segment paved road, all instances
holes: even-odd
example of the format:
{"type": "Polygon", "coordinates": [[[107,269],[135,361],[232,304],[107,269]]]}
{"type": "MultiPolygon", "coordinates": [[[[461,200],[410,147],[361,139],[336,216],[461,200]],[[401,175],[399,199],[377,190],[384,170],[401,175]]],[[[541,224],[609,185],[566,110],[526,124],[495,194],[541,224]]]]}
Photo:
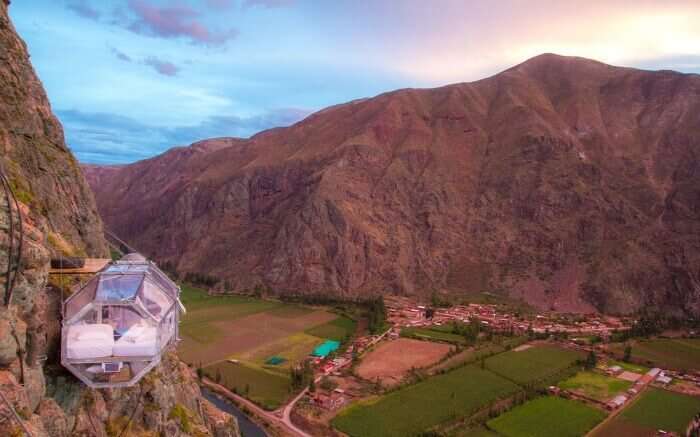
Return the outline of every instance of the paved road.
{"type": "Polygon", "coordinates": [[[245,406],[257,415],[271,423],[282,427],[290,436],[307,437],[313,437],[294,425],[289,418],[291,411],[291,407],[305,394],[306,390],[301,393],[283,410],[278,410],[274,412],[266,411],[247,399],[232,392],[226,388],[204,377],[201,383],[213,390],[228,397],[245,406]]]}
{"type": "MultiPolygon", "coordinates": [[[[282,413],[282,421],[285,425],[287,427],[295,431],[297,435],[305,437],[312,437],[302,430],[296,427],[292,422],[290,416],[294,406],[308,391],[308,387],[305,389],[283,408],[282,413]]],[[[318,377],[316,381],[317,383],[322,377],[318,377]]]]}

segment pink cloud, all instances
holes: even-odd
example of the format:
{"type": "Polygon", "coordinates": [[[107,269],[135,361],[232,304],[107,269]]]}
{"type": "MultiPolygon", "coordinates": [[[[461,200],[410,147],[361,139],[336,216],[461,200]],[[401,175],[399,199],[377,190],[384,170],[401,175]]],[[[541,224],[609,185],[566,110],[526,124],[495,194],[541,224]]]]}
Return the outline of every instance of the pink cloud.
{"type": "Polygon", "coordinates": [[[144,0],[129,0],[127,7],[137,16],[137,20],[128,25],[127,29],[135,33],[164,38],[186,38],[195,44],[212,45],[222,45],[238,35],[238,31],[232,28],[226,31],[219,31],[211,30],[199,20],[200,13],[185,5],[180,5],[160,7],[151,4],[144,0]]]}
{"type": "Polygon", "coordinates": [[[172,77],[177,75],[179,69],[176,65],[172,63],[167,61],[161,60],[153,56],[150,56],[144,60],[144,64],[153,67],[159,74],[172,77]]]}

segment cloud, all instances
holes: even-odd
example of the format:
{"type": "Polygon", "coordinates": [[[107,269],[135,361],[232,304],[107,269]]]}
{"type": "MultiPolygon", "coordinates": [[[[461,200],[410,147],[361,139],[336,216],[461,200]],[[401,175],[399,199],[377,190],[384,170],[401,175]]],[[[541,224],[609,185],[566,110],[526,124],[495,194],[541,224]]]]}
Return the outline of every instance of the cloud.
{"type": "Polygon", "coordinates": [[[68,3],[67,8],[75,13],[81,17],[97,21],[101,15],[99,11],[90,6],[86,0],[75,0],[68,3]]]}
{"type": "Polygon", "coordinates": [[[294,5],[296,0],[245,0],[244,7],[254,7],[256,6],[268,8],[273,8],[288,7],[294,5]]]}
{"type": "Polygon", "coordinates": [[[159,74],[172,77],[177,75],[180,69],[174,64],[170,62],[159,59],[154,56],[149,56],[148,58],[144,59],[143,63],[149,66],[154,68],[159,74]]]}
{"type": "Polygon", "coordinates": [[[238,31],[234,28],[222,31],[212,30],[200,20],[200,13],[185,4],[161,7],[151,4],[145,0],[128,0],[128,8],[135,16],[135,20],[130,20],[124,16],[123,11],[119,10],[115,13],[115,23],[123,26],[130,31],[138,34],[168,39],[173,38],[187,38],[191,43],[212,46],[219,46],[238,36],[238,31]]]}
{"type": "Polygon", "coordinates": [[[127,163],[147,158],[165,151],[171,147],[190,144],[203,139],[221,137],[246,137],[268,128],[290,125],[306,117],[311,111],[299,108],[278,108],[250,117],[239,117],[234,115],[210,117],[198,125],[167,128],[152,126],[131,118],[111,113],[91,113],[74,110],[61,110],[55,111],[65,127],[67,141],[70,147],[81,162],[106,164],[127,163]]]}
{"type": "Polygon", "coordinates": [[[115,56],[118,59],[125,62],[132,62],[133,60],[131,57],[117,49],[112,47],[111,51],[115,56]]]}

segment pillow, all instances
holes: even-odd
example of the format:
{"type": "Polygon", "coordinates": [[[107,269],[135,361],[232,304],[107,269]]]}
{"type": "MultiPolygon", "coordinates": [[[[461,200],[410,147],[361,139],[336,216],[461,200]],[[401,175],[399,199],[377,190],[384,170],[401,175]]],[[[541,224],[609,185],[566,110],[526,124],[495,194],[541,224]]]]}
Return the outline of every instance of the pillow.
{"type": "Polygon", "coordinates": [[[71,335],[76,340],[102,340],[112,335],[112,329],[110,325],[102,324],[88,324],[84,325],[79,325],[71,327],[71,335]]]}

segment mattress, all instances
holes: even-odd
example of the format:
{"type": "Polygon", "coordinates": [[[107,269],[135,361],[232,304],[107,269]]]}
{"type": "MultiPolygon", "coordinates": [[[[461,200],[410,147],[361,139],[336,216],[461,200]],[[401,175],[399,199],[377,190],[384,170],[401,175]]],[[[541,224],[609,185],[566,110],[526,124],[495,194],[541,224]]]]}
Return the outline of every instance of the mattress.
{"type": "Polygon", "coordinates": [[[140,326],[138,325],[131,328],[124,333],[120,339],[115,342],[113,352],[115,356],[154,356],[160,351],[157,342],[157,328],[148,326],[140,326]]]}
{"type": "Polygon", "coordinates": [[[107,357],[112,355],[115,342],[111,325],[105,324],[86,324],[84,325],[74,325],[69,327],[67,336],[66,349],[67,358],[72,359],[86,359],[107,357]]]}

